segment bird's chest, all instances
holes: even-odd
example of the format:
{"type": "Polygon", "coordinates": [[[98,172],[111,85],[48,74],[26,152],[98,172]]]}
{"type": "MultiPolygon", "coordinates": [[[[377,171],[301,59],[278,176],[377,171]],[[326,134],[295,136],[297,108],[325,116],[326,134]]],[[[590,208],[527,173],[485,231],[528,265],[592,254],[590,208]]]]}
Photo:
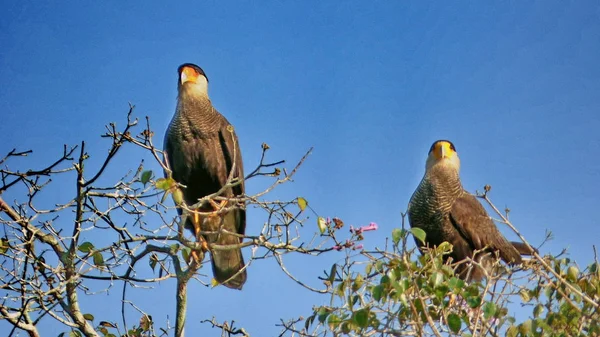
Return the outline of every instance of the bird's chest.
{"type": "Polygon", "coordinates": [[[177,181],[186,186],[184,193],[187,199],[196,200],[200,197],[217,192],[226,180],[226,174],[227,170],[220,141],[218,134],[211,135],[203,132],[202,137],[188,135],[175,140],[172,153],[173,178],[177,181]]]}
{"type": "Polygon", "coordinates": [[[183,140],[181,146],[183,155],[179,158],[186,174],[183,178],[187,180],[191,178],[214,178],[218,180],[218,173],[225,169],[225,164],[223,158],[223,150],[216,134],[217,140],[209,138],[199,138],[183,140]]]}
{"type": "Polygon", "coordinates": [[[427,183],[422,185],[422,187],[412,202],[416,211],[413,214],[413,221],[418,227],[425,228],[430,231],[443,233],[444,229],[443,224],[448,221],[452,206],[457,196],[452,193],[448,193],[446,189],[441,190],[433,184],[427,183]]]}

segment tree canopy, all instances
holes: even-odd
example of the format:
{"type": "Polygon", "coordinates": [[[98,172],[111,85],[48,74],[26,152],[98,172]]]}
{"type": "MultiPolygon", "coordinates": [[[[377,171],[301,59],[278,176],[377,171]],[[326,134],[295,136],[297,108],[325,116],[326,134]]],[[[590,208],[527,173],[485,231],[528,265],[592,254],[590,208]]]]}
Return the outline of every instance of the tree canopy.
{"type": "MultiPolygon", "coordinates": [[[[162,152],[155,146],[149,118],[141,124],[130,107],[124,128],[110,123],[102,137],[108,140],[108,150],[98,168],[87,167],[90,156],[99,156],[86,152],[86,143],[63,147],[60,157],[43,168],[27,167],[28,150],[14,149],[0,159],[0,222],[3,228],[0,249],[1,294],[0,317],[11,326],[9,336],[25,333],[31,336],[46,336],[39,327],[49,320],[62,327],[62,336],[183,336],[186,319],[198,319],[215,328],[215,335],[232,336],[262,335],[260,331],[248,331],[228,317],[212,317],[209,306],[201,313],[187,311],[188,288],[201,284],[218,287],[215,281],[201,275],[206,261],[190,259],[191,251],[202,252],[201,248],[184,230],[173,208],[180,207],[184,213],[194,212],[193,205],[186,205],[181,199],[181,185],[170,177],[162,178],[161,170],[167,169],[162,152]],[[152,294],[151,286],[174,279],[171,289],[159,295],[176,298],[174,326],[167,317],[154,316],[151,308],[140,308],[129,297],[128,289],[141,289],[152,294]],[[102,294],[118,297],[120,320],[105,319],[106,313],[94,306],[94,298],[102,294]],[[115,157],[133,148],[140,157],[147,156],[151,161],[131,159],[129,168],[111,167],[115,157]],[[52,195],[53,189],[73,190],[71,199],[46,202],[39,195],[52,195]],[[109,169],[122,171],[119,181],[107,181],[104,176],[109,169]],[[167,200],[171,195],[176,202],[176,207],[167,200]]],[[[263,227],[249,229],[240,244],[234,247],[213,245],[210,249],[243,249],[246,255],[251,255],[246,267],[251,274],[255,260],[274,259],[283,273],[297,284],[299,290],[320,294],[325,304],[315,304],[313,310],[298,318],[280,317],[281,336],[589,336],[600,335],[600,270],[594,246],[594,262],[582,267],[564,256],[565,251],[543,256],[537,254],[520,266],[508,267],[498,262],[483,282],[465,282],[454,275],[455,265],[443,264],[442,257],[452,249],[451,244],[443,244],[420,254],[409,237],[424,241],[426,233],[417,229],[409,230],[403,214],[401,224],[389,232],[388,239],[377,248],[365,247],[361,241],[373,231],[384,230],[374,223],[362,226],[347,226],[344,219],[318,214],[306,195],[285,201],[272,196],[281,185],[290,183],[310,154],[310,149],[290,166],[285,160],[270,160],[268,144],[262,144],[262,155],[257,166],[246,175],[245,180],[263,179],[263,190],[238,201],[265,214],[263,227]],[[283,257],[297,255],[323,256],[338,253],[335,261],[316,281],[294,273],[283,257]],[[513,313],[518,306],[526,315],[513,313]]],[[[508,218],[508,210],[501,212],[490,200],[491,187],[477,196],[494,211],[498,223],[514,231],[523,242],[527,242],[508,218]]],[[[219,201],[223,197],[211,195],[204,198],[219,201]]],[[[253,274],[257,279],[270,275],[253,274]]]]}

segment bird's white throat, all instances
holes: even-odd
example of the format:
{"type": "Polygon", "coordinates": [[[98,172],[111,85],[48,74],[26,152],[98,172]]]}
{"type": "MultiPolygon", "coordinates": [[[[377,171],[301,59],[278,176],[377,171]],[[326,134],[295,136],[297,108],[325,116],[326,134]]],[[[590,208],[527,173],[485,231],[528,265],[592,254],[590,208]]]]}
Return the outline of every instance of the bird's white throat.
{"type": "Polygon", "coordinates": [[[180,92],[179,95],[184,98],[204,97],[208,97],[208,82],[206,78],[200,75],[195,83],[189,82],[184,83],[180,88],[180,92]]]}

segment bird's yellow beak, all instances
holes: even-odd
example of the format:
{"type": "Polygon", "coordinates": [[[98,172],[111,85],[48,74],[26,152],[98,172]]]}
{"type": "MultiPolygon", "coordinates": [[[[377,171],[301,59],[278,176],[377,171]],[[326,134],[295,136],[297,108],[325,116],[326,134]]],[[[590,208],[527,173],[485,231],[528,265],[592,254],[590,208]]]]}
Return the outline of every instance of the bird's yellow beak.
{"type": "Polygon", "coordinates": [[[444,158],[450,158],[455,155],[456,152],[453,150],[450,143],[445,141],[441,141],[441,142],[436,143],[434,147],[433,153],[436,159],[440,160],[444,158]]]}
{"type": "Polygon", "coordinates": [[[199,76],[199,74],[194,68],[185,66],[181,71],[180,78],[181,84],[188,82],[196,83],[199,76]]]}

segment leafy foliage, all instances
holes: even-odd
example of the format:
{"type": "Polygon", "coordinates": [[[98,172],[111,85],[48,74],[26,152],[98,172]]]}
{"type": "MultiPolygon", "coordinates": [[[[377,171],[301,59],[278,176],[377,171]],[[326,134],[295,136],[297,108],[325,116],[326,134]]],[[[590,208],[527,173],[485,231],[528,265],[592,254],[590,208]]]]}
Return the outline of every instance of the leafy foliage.
{"type": "MultiPolygon", "coordinates": [[[[308,317],[282,321],[282,335],[303,336],[488,336],[600,336],[600,266],[597,259],[583,270],[573,261],[560,255],[535,256],[520,267],[492,266],[485,282],[466,282],[454,276],[454,266],[443,263],[443,258],[453,247],[447,243],[420,253],[406,244],[412,237],[424,243],[427,238],[421,229],[394,228],[382,249],[366,250],[362,243],[365,233],[379,229],[377,224],[347,228],[341,219],[318,216],[304,196],[288,201],[267,201],[263,197],[279,185],[289,181],[306,157],[290,170],[277,168],[284,162],[264,163],[265,152],[271,147],[262,143],[263,154],[259,166],[245,178],[266,177],[272,180],[263,192],[234,201],[241,207],[251,204],[267,212],[268,220],[260,232],[247,235],[240,247],[254,246],[249,264],[256,259],[274,258],[284,273],[307,290],[327,295],[329,304],[316,306],[308,317]],[[313,255],[333,253],[343,255],[322,277],[323,289],[312,288],[299,280],[284,267],[283,256],[291,253],[313,255]],[[312,219],[313,238],[290,237],[305,222],[309,212],[316,214],[316,227],[312,219]]],[[[182,196],[182,186],[170,177],[157,179],[155,173],[141,164],[116,183],[101,185],[100,180],[109,164],[123,147],[130,144],[152,156],[162,171],[170,172],[153,143],[149,124],[136,136],[131,135],[138,122],[131,118],[132,106],[124,130],[118,131],[115,124],[110,124],[104,137],[112,141],[108,154],[97,172],[85,168],[90,157],[83,142],[78,147],[64,148],[63,154],[57,161],[42,169],[11,170],[7,164],[0,169],[0,219],[5,235],[0,240],[0,277],[3,291],[0,318],[31,335],[39,335],[36,324],[43,319],[55,319],[66,327],[60,336],[167,336],[172,328],[177,336],[182,336],[185,311],[183,305],[176,308],[176,327],[156,328],[151,316],[133,304],[136,324],[128,323],[124,313],[121,322],[108,321],[103,312],[93,312],[79,304],[79,297],[110,290],[118,280],[125,285],[151,284],[172,278],[179,283],[172,296],[186,296],[182,291],[203,265],[201,244],[185,237],[181,219],[164,215],[174,209],[163,203],[172,195],[176,206],[187,216],[200,203],[223,200],[219,195],[206,196],[196,205],[186,205],[182,196]],[[67,175],[78,193],[49,210],[38,206],[38,193],[67,175]],[[4,202],[4,193],[12,193],[13,205],[4,202]],[[93,288],[100,283],[104,288],[93,288]]],[[[233,321],[221,323],[214,319],[205,321],[226,336],[250,336],[244,328],[234,328],[233,321]]],[[[1,159],[2,163],[29,155],[30,151],[18,152],[14,150],[1,159]]],[[[514,229],[506,217],[497,212],[504,222],[514,229]]],[[[485,187],[485,201],[491,188],[485,187]]],[[[204,284],[219,285],[213,280],[204,284]]]]}
{"type": "MultiPolygon", "coordinates": [[[[305,320],[301,330],[296,327],[301,320],[291,320],[284,328],[301,336],[345,335],[350,336],[501,336],[600,336],[600,314],[597,303],[600,298],[600,274],[597,262],[592,263],[582,273],[570,259],[550,256],[537,257],[520,268],[506,269],[498,265],[496,269],[503,272],[488,277],[487,281],[469,283],[455,277],[452,266],[443,263],[443,256],[452,249],[451,245],[442,245],[421,255],[414,249],[407,249],[406,244],[410,231],[395,228],[391,234],[393,246],[390,250],[363,251],[360,255],[353,256],[349,262],[340,268],[330,289],[332,305],[315,307],[313,313],[305,320]],[[529,317],[516,316],[511,303],[520,302],[525,311],[530,310],[529,317]]],[[[420,240],[424,239],[424,233],[413,233],[420,240]]]]}

